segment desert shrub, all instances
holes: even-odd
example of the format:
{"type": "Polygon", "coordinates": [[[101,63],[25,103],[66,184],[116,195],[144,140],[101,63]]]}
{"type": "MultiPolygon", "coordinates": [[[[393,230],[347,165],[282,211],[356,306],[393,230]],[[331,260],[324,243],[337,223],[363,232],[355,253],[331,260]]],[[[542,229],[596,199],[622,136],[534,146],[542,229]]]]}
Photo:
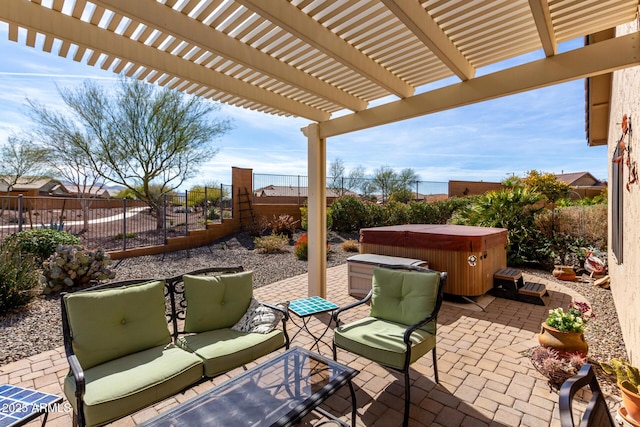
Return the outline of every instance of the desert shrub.
{"type": "Polygon", "coordinates": [[[36,259],[36,261],[41,262],[45,260],[55,252],[58,245],[76,245],[80,243],[78,238],[66,232],[50,229],[33,229],[21,231],[8,236],[5,241],[12,241],[18,244],[21,248],[22,252],[32,254],[36,259]]]}
{"type": "Polygon", "coordinates": [[[367,220],[367,210],[364,202],[353,196],[346,196],[336,199],[332,205],[331,213],[332,219],[332,228],[337,231],[342,232],[348,232],[357,231],[365,225],[367,220]]]}
{"type": "Polygon", "coordinates": [[[466,225],[504,228],[508,230],[509,245],[507,251],[507,257],[509,265],[520,265],[526,262],[537,262],[539,258],[540,233],[535,226],[535,214],[540,211],[543,207],[536,207],[538,202],[542,199],[542,195],[522,187],[489,192],[478,197],[475,202],[457,211],[452,218],[452,223],[466,225]]]}
{"type": "Polygon", "coordinates": [[[359,243],[358,241],[353,239],[350,239],[345,241],[341,244],[342,248],[345,252],[359,252],[359,243]]]}
{"type": "Polygon", "coordinates": [[[209,207],[207,210],[206,218],[209,220],[215,220],[220,219],[220,217],[219,208],[215,207],[211,206],[213,207],[209,207]]]}
{"type": "MultiPolygon", "coordinates": [[[[308,260],[308,235],[305,233],[298,238],[294,245],[294,253],[297,259],[302,260],[308,260]]],[[[327,242],[327,258],[331,250],[331,245],[327,242]]]]}
{"type": "Polygon", "coordinates": [[[136,238],[139,236],[135,233],[126,233],[126,235],[123,235],[123,233],[118,233],[112,238],[115,240],[123,240],[124,236],[125,237],[128,239],[136,238]]]}
{"type": "MultiPolygon", "coordinates": [[[[300,207],[301,215],[301,226],[303,230],[308,230],[308,207],[305,200],[305,206],[300,207]]],[[[331,230],[333,225],[333,220],[331,207],[330,206],[326,208],[326,224],[327,230],[331,230]]]]}
{"type": "Polygon", "coordinates": [[[39,279],[43,289],[43,293],[59,292],[63,289],[114,278],[116,273],[107,268],[112,262],[109,255],[102,249],[98,249],[95,251],[85,250],[81,245],[59,245],[56,250],[43,264],[42,275],[39,279]]]}
{"type": "Polygon", "coordinates": [[[290,240],[295,232],[296,226],[300,221],[294,219],[293,216],[286,214],[282,214],[278,216],[274,215],[273,219],[270,223],[270,227],[273,235],[286,235],[290,240]]]}
{"type": "Polygon", "coordinates": [[[397,202],[392,200],[385,205],[386,213],[386,225],[395,225],[406,224],[410,222],[409,207],[404,203],[397,202]]]}
{"type": "Polygon", "coordinates": [[[390,195],[389,200],[405,204],[412,200],[413,196],[412,190],[408,188],[399,188],[392,191],[390,195]]]}
{"type": "Polygon", "coordinates": [[[468,196],[466,197],[455,197],[430,203],[413,201],[409,203],[409,221],[413,224],[444,224],[448,223],[455,212],[473,203],[479,196],[468,196]]]}
{"type": "Polygon", "coordinates": [[[302,260],[308,260],[308,234],[302,234],[295,243],[294,248],[294,253],[297,259],[302,260]]]}
{"type": "Polygon", "coordinates": [[[261,216],[255,220],[251,223],[243,226],[244,230],[252,237],[259,237],[263,235],[269,228],[269,223],[265,217],[261,216]]]}
{"type": "MultiPolygon", "coordinates": [[[[364,203],[366,215],[362,223],[362,227],[376,227],[381,226],[388,225],[387,217],[387,210],[384,206],[376,204],[371,202],[364,203]]],[[[359,231],[359,227],[358,229],[352,231],[359,231]]]]}
{"type": "Polygon", "coordinates": [[[289,239],[287,236],[280,234],[273,234],[268,236],[256,237],[254,241],[255,246],[258,253],[272,253],[283,252],[289,243],[289,239]]]}
{"type": "Polygon", "coordinates": [[[560,209],[560,211],[567,219],[569,226],[563,232],[579,237],[583,237],[590,245],[603,251],[606,251],[607,245],[607,234],[608,214],[607,205],[600,204],[595,205],[577,206],[560,209]]]}
{"type": "Polygon", "coordinates": [[[38,267],[37,263],[32,255],[22,251],[20,245],[13,241],[0,242],[0,316],[4,315],[10,310],[27,304],[35,295],[34,289],[38,282],[38,267]]]}

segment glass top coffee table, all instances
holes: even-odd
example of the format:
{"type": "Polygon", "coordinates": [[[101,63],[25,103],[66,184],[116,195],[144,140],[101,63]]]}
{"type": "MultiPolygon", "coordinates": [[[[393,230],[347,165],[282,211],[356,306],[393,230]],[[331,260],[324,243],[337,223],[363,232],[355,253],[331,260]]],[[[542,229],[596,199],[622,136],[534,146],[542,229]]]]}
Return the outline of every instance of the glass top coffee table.
{"type": "Polygon", "coordinates": [[[355,425],[356,405],[356,397],[351,381],[359,371],[317,354],[301,348],[295,347],[215,387],[144,423],[143,426],[225,426],[292,426],[311,411],[319,412],[324,416],[337,421],[342,425],[346,424],[318,406],[345,385],[349,386],[352,403],[352,425],[355,425]]]}

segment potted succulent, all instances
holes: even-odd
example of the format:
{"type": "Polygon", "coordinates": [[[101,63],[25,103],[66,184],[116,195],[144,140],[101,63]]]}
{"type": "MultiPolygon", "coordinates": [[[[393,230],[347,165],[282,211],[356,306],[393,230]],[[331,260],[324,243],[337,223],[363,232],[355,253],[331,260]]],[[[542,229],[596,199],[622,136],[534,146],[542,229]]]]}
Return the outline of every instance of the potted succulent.
{"type": "Polygon", "coordinates": [[[607,363],[601,363],[601,366],[606,373],[616,376],[618,386],[622,396],[623,406],[626,411],[626,417],[640,425],[640,396],[639,392],[640,384],[640,373],[638,368],[632,366],[626,361],[622,359],[612,359],[607,363]]]}
{"type": "Polygon", "coordinates": [[[584,330],[588,321],[593,315],[589,313],[591,309],[587,303],[583,302],[572,302],[566,311],[562,308],[551,309],[545,322],[542,323],[538,340],[541,346],[552,348],[558,351],[561,355],[565,354],[578,353],[583,357],[587,355],[588,351],[588,345],[584,337],[584,330]]]}
{"type": "Polygon", "coordinates": [[[532,364],[541,374],[548,378],[548,383],[551,390],[559,390],[564,381],[578,373],[579,369],[587,362],[587,358],[578,353],[574,353],[567,356],[561,356],[559,352],[551,348],[541,346],[532,351],[531,358],[532,364]]]}

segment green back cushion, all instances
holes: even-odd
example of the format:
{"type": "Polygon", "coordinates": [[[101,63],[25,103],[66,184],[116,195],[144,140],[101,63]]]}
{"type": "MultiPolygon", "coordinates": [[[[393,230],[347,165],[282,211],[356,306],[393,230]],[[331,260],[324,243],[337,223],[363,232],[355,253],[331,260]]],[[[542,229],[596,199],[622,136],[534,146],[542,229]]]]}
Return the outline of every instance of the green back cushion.
{"type": "Polygon", "coordinates": [[[164,281],[154,281],[118,288],[74,293],[64,296],[72,337],[73,349],[82,367],[88,369],[99,364],[130,354],[158,346],[170,343],[171,339],[165,314],[164,281]]]}
{"type": "Polygon", "coordinates": [[[395,270],[375,267],[373,272],[372,287],[372,295],[370,316],[406,325],[412,325],[428,317],[435,310],[440,275],[436,272],[421,272],[401,270],[395,270]]]}
{"type": "Polygon", "coordinates": [[[212,276],[195,276],[183,275],[185,294],[187,304],[184,331],[195,333],[230,327],[237,323],[248,309],[252,296],[252,271],[212,276]]]}

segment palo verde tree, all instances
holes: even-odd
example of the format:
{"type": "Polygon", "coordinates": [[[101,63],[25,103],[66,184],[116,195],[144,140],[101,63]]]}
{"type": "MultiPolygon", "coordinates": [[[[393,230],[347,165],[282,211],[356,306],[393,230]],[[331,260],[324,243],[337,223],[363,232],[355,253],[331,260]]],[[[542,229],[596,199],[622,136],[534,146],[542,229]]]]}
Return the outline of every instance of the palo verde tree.
{"type": "Polygon", "coordinates": [[[164,228],[161,212],[163,196],[178,188],[185,180],[194,176],[203,163],[212,159],[218,151],[212,145],[214,139],[226,134],[231,128],[229,120],[212,117],[212,113],[218,110],[219,106],[209,101],[161,88],[136,80],[122,79],[114,90],[107,90],[89,80],[76,89],[59,89],[59,93],[68,110],[66,114],[45,107],[29,99],[30,117],[38,124],[39,135],[48,135],[52,138],[63,138],[67,143],[72,144],[85,155],[97,175],[106,180],[127,188],[139,199],[147,203],[156,215],[158,228],[164,228]]]}
{"type": "MultiPolygon", "coordinates": [[[[37,145],[30,139],[24,136],[10,135],[7,140],[0,148],[0,179],[6,188],[8,195],[18,183],[27,184],[32,182],[45,176],[49,176],[51,173],[47,166],[47,155],[46,151],[37,145]]],[[[8,199],[4,198],[0,210],[0,215],[3,215],[8,204],[8,199]]],[[[22,211],[18,214],[22,215],[22,211]]]]}
{"type": "Polygon", "coordinates": [[[396,193],[398,201],[406,202],[406,198],[407,192],[411,197],[411,185],[420,179],[413,169],[407,167],[398,173],[397,173],[388,166],[382,166],[375,170],[372,182],[373,182],[377,189],[382,195],[382,203],[386,202],[388,196],[396,193]]]}
{"type": "Polygon", "coordinates": [[[347,175],[343,160],[340,158],[336,158],[329,164],[328,177],[328,188],[333,190],[342,197],[349,191],[352,191],[362,187],[365,180],[365,170],[363,166],[358,166],[352,169],[347,175]]]}
{"type": "Polygon", "coordinates": [[[6,143],[0,147],[0,178],[7,187],[7,192],[11,192],[17,183],[30,183],[45,176],[49,176],[51,172],[47,166],[47,151],[37,145],[29,138],[22,136],[13,135],[8,137],[6,143]]]}

